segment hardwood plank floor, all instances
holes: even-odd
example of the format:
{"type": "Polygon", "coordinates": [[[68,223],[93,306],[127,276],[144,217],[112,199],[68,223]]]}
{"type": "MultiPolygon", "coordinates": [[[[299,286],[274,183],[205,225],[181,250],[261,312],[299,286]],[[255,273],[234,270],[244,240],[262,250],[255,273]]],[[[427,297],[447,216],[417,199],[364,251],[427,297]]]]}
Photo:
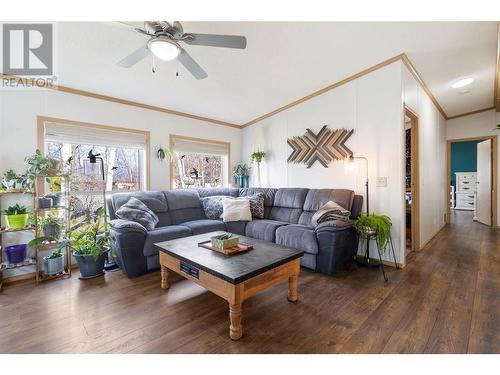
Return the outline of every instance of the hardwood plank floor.
{"type": "Polygon", "coordinates": [[[48,282],[37,286],[28,281],[6,286],[0,296],[0,353],[500,353],[500,231],[472,222],[469,213],[456,212],[451,225],[444,228],[424,251],[411,254],[411,261],[404,270],[388,269],[389,283],[384,284],[380,271],[352,266],[351,270],[334,277],[314,273],[303,269],[299,278],[299,302],[288,303],[286,284],[275,286],[245,301],[243,311],[244,337],[235,343],[228,336],[229,316],[227,302],[188,281],[177,277],[169,291],[160,290],[160,276],[158,272],[130,280],[118,272],[108,273],[104,278],[82,281],[75,277],[65,280],[48,282]]]}

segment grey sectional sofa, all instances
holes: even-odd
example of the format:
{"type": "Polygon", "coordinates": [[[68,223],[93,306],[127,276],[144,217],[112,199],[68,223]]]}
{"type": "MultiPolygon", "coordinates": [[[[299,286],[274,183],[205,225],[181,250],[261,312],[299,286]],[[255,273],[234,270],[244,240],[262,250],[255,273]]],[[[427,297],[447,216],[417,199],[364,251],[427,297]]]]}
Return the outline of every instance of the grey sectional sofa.
{"type": "Polygon", "coordinates": [[[353,224],[340,227],[321,225],[315,228],[311,227],[311,218],[315,211],[331,199],[351,211],[351,219],[358,217],[361,211],[363,198],[350,190],[340,189],[275,188],[225,188],[223,189],[198,189],[121,193],[117,193],[108,198],[107,204],[112,226],[111,230],[112,246],[116,253],[117,260],[124,273],[131,278],[159,268],[159,255],[153,243],[214,231],[221,230],[273,242],[306,251],[301,261],[302,266],[322,273],[332,274],[346,267],[356,256],[358,245],[358,238],[353,224]],[[234,197],[251,195],[256,193],[264,193],[265,219],[254,219],[249,222],[233,222],[225,223],[220,220],[207,219],[199,199],[203,197],[224,195],[234,197]],[[148,231],[138,223],[118,219],[115,214],[116,210],[128,201],[130,197],[138,198],[157,214],[159,221],[154,230],[148,231]]]}

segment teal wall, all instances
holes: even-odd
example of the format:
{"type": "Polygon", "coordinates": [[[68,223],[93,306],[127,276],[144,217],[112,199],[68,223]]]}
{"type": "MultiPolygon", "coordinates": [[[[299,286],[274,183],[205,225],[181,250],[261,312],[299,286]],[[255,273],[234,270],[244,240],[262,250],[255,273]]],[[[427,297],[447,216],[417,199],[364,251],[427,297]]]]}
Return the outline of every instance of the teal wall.
{"type": "Polygon", "coordinates": [[[451,181],[452,185],[456,186],[455,177],[455,172],[477,172],[477,144],[481,141],[468,141],[464,142],[451,142],[451,181]]]}

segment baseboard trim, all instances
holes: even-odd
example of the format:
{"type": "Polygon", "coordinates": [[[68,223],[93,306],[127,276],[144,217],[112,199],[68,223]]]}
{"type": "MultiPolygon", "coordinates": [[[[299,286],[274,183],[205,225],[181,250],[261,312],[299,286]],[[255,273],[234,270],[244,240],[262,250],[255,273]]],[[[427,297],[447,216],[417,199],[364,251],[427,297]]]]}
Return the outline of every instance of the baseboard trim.
{"type": "Polygon", "coordinates": [[[417,251],[422,251],[427,248],[435,237],[449,224],[445,223],[431,236],[431,237],[422,244],[421,243],[419,250],[417,251]]]}

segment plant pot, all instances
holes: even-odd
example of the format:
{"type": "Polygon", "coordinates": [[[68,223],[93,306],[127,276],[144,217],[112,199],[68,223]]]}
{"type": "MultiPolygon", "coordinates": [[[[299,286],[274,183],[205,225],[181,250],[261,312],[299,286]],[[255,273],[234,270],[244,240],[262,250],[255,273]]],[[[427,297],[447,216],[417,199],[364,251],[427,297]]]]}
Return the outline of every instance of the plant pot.
{"type": "Polygon", "coordinates": [[[65,259],[64,254],[62,256],[55,258],[51,258],[51,259],[47,256],[43,257],[44,264],[45,268],[45,274],[51,276],[60,274],[64,272],[65,259]]]}
{"type": "Polygon", "coordinates": [[[5,248],[5,252],[7,256],[8,263],[13,264],[22,263],[26,258],[27,248],[27,244],[21,244],[17,245],[9,246],[5,248]]]}
{"type": "Polygon", "coordinates": [[[19,214],[15,215],[5,215],[6,219],[6,223],[8,228],[15,229],[23,228],[27,226],[28,218],[28,214],[19,214]]]}
{"type": "Polygon", "coordinates": [[[47,194],[46,197],[52,199],[52,207],[57,207],[61,206],[61,202],[63,197],[62,193],[56,193],[52,194],[47,194]]]}
{"type": "Polygon", "coordinates": [[[50,208],[53,206],[53,202],[52,198],[48,197],[40,197],[42,198],[38,198],[38,207],[42,209],[50,208]]]}
{"type": "Polygon", "coordinates": [[[239,187],[242,188],[248,188],[249,186],[249,176],[247,175],[243,175],[241,176],[237,176],[238,182],[239,187]]]}
{"type": "Polygon", "coordinates": [[[48,225],[43,228],[44,236],[56,239],[58,239],[60,235],[61,231],[60,227],[57,225],[48,225]]]}
{"type": "Polygon", "coordinates": [[[106,252],[101,253],[99,257],[95,261],[92,255],[81,255],[73,253],[75,259],[79,266],[80,274],[80,278],[91,278],[103,275],[104,274],[103,270],[105,261],[107,254],[107,250],[106,252]]]}

